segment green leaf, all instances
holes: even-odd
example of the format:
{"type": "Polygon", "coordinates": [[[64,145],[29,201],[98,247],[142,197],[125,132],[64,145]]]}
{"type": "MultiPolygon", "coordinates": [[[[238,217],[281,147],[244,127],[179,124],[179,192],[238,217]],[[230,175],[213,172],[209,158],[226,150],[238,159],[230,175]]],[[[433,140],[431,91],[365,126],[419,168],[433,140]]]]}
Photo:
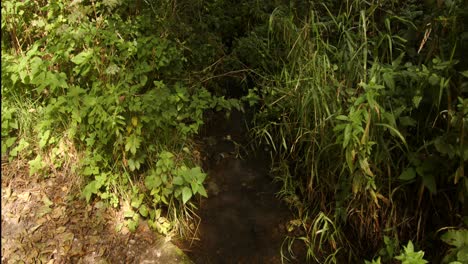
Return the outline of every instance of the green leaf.
{"type": "Polygon", "coordinates": [[[142,203],[144,196],[145,195],[141,194],[136,197],[133,197],[132,201],[131,202],[131,206],[135,208],[139,208],[142,203]]]}
{"type": "Polygon", "coordinates": [[[195,194],[198,192],[199,185],[195,182],[191,182],[190,185],[191,185],[192,193],[195,194]]]}
{"type": "Polygon", "coordinates": [[[139,224],[139,220],[138,218],[136,219],[130,219],[126,221],[127,226],[131,232],[134,232],[138,226],[139,224]]]}
{"type": "Polygon", "coordinates": [[[72,58],[71,61],[76,64],[79,65],[83,64],[88,61],[89,61],[91,57],[93,54],[93,49],[89,49],[84,51],[83,51],[77,55],[72,58]]]}
{"type": "Polygon", "coordinates": [[[177,176],[173,178],[173,184],[178,185],[183,185],[184,183],[184,181],[182,177],[181,176],[177,176]]]}
{"type": "Polygon", "coordinates": [[[382,77],[383,77],[385,83],[391,90],[395,90],[395,82],[392,74],[391,74],[387,72],[385,73],[384,73],[382,77]]]}
{"type": "Polygon", "coordinates": [[[459,73],[461,74],[465,77],[468,78],[468,70],[464,71],[459,73]]]}
{"type": "Polygon", "coordinates": [[[144,203],[143,205],[141,205],[139,209],[139,213],[144,217],[147,217],[149,212],[147,207],[144,203]]]}
{"type": "Polygon", "coordinates": [[[150,190],[152,190],[160,186],[162,182],[161,183],[161,178],[155,175],[150,175],[145,178],[145,186],[150,190]]]}
{"type": "Polygon", "coordinates": [[[45,147],[47,143],[50,136],[50,132],[52,131],[49,130],[45,131],[42,135],[41,133],[41,138],[39,142],[39,146],[41,149],[45,147]]]}
{"type": "Polygon", "coordinates": [[[133,217],[135,213],[131,210],[127,210],[125,211],[124,212],[124,218],[133,218],[133,217]]]}
{"type": "Polygon", "coordinates": [[[11,147],[15,142],[17,138],[18,137],[10,137],[6,139],[4,145],[7,148],[11,147]]]}
{"type": "Polygon", "coordinates": [[[394,258],[398,260],[399,260],[404,264],[422,264],[429,263],[423,258],[424,256],[424,252],[422,251],[414,252],[414,247],[412,241],[409,241],[407,246],[404,246],[404,251],[398,256],[394,258]]]}
{"type": "Polygon", "coordinates": [[[192,171],[190,170],[191,171],[187,170],[183,170],[180,174],[187,183],[192,181],[193,175],[192,176],[192,171]]]}
{"type": "Polygon", "coordinates": [[[30,168],[29,172],[30,176],[38,172],[43,168],[45,164],[43,163],[41,155],[37,155],[35,159],[30,161],[29,162],[30,168]]]}
{"type": "Polygon", "coordinates": [[[417,124],[417,122],[412,118],[408,116],[404,116],[399,118],[400,124],[403,126],[408,126],[415,127],[417,124]]]}
{"type": "Polygon", "coordinates": [[[140,169],[140,161],[131,159],[128,159],[128,165],[130,169],[130,171],[134,171],[138,169],[140,169]]]}
{"type": "Polygon", "coordinates": [[[434,146],[436,147],[436,150],[442,154],[448,154],[449,156],[453,156],[454,152],[455,152],[453,147],[452,145],[447,143],[444,137],[437,137],[434,142],[434,146]]]}
{"type": "Polygon", "coordinates": [[[468,246],[468,230],[466,229],[462,229],[460,230],[450,230],[445,233],[441,236],[441,240],[449,245],[453,246],[457,248],[461,248],[465,246],[468,246]]]}
{"type": "Polygon", "coordinates": [[[416,173],[414,168],[412,167],[408,167],[410,168],[406,168],[399,177],[400,180],[403,180],[408,181],[412,180],[416,177],[416,173]]]}
{"type": "Polygon", "coordinates": [[[125,151],[129,151],[134,155],[135,155],[137,150],[140,146],[141,140],[141,138],[134,134],[133,134],[128,137],[127,138],[125,147],[125,151]]]}
{"type": "Polygon", "coordinates": [[[182,200],[184,204],[192,197],[192,193],[191,189],[187,187],[183,187],[182,190],[182,200]]]}
{"type": "Polygon", "coordinates": [[[418,108],[421,101],[422,100],[422,96],[417,95],[419,96],[414,96],[412,100],[415,107],[418,108]]]}
{"type": "Polygon", "coordinates": [[[437,187],[434,175],[429,173],[425,173],[423,177],[422,176],[424,186],[428,188],[429,191],[433,194],[435,194],[437,191],[437,187]]]}
{"type": "Polygon", "coordinates": [[[198,193],[204,197],[206,197],[207,199],[208,196],[206,191],[203,185],[200,185],[198,189],[198,193]]]}
{"type": "Polygon", "coordinates": [[[201,184],[203,183],[206,178],[207,174],[202,172],[200,168],[201,167],[197,167],[193,169],[197,171],[195,178],[196,177],[198,183],[201,184]]]}
{"type": "Polygon", "coordinates": [[[429,83],[434,86],[438,85],[440,81],[440,77],[435,74],[431,74],[428,79],[429,83]]]}
{"type": "Polygon", "coordinates": [[[338,120],[344,121],[348,121],[349,120],[348,116],[343,115],[339,115],[335,118],[338,120]]]}
{"type": "Polygon", "coordinates": [[[87,202],[88,204],[92,195],[97,193],[99,189],[96,181],[91,181],[90,183],[86,185],[82,192],[82,194],[85,198],[87,202]]]}
{"type": "Polygon", "coordinates": [[[352,130],[351,128],[352,128],[350,124],[349,124],[347,125],[346,126],[344,132],[343,149],[347,147],[351,138],[351,134],[352,130]]]}

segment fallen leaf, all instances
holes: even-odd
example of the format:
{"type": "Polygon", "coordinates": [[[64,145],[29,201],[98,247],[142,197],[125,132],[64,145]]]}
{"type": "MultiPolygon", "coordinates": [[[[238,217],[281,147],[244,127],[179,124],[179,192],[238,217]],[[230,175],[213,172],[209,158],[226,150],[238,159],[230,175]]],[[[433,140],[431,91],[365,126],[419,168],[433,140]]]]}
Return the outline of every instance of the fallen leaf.
{"type": "Polygon", "coordinates": [[[36,224],[41,225],[45,223],[46,222],[48,221],[44,218],[42,217],[40,218],[37,220],[36,219],[36,224]]]}
{"type": "Polygon", "coordinates": [[[32,235],[31,240],[35,243],[37,243],[42,240],[42,236],[41,232],[36,232],[32,235]]]}
{"type": "Polygon", "coordinates": [[[8,199],[11,195],[11,188],[9,185],[5,190],[5,199],[8,199]]]}
{"type": "Polygon", "coordinates": [[[65,232],[67,233],[63,233],[56,236],[58,241],[59,240],[61,243],[65,242],[72,241],[74,237],[74,234],[70,232],[65,232]]]}
{"type": "Polygon", "coordinates": [[[42,198],[42,200],[45,206],[49,206],[53,205],[53,202],[44,194],[42,198]]]}
{"type": "MultiPolygon", "coordinates": [[[[37,212],[39,217],[41,217],[50,213],[53,210],[48,206],[43,206],[39,208],[37,212]]],[[[48,220],[50,220],[49,218],[48,220]]]]}
{"type": "Polygon", "coordinates": [[[38,228],[42,226],[42,224],[39,224],[35,226],[30,229],[28,233],[31,234],[37,230],[38,228]]]}
{"type": "Polygon", "coordinates": [[[58,208],[54,208],[51,214],[51,217],[55,219],[60,218],[62,216],[63,216],[65,209],[64,207],[56,207],[58,208]]]}
{"type": "Polygon", "coordinates": [[[59,226],[56,230],[56,233],[59,234],[64,233],[66,231],[66,227],[62,226],[60,228],[59,226]]]}
{"type": "Polygon", "coordinates": [[[26,192],[19,194],[18,193],[18,198],[19,198],[25,202],[29,200],[30,196],[30,192],[26,191],[26,192]]]}

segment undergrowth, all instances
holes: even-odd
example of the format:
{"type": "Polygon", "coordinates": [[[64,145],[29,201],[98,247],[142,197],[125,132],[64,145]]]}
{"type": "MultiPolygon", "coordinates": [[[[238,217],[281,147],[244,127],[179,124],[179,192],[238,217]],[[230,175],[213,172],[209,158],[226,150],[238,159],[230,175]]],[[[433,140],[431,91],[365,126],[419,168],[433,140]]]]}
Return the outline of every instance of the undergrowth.
{"type": "Polygon", "coordinates": [[[206,176],[198,166],[200,161],[192,139],[203,123],[203,112],[208,109],[221,109],[240,108],[238,101],[214,96],[199,82],[187,82],[185,67],[186,60],[183,54],[184,45],[168,35],[163,23],[163,6],[156,10],[147,5],[139,9],[132,3],[119,2],[17,1],[4,1],[2,7],[2,154],[8,154],[11,160],[21,153],[30,159],[30,175],[37,173],[46,176],[55,168],[60,168],[63,158],[58,153],[58,144],[64,140],[78,149],[83,156],[77,169],[86,180],[82,195],[89,203],[95,196],[107,201],[115,208],[129,203],[125,210],[125,225],[131,230],[135,230],[141,217],[147,218],[149,225],[159,232],[167,235],[178,231],[183,232],[194,208],[192,202],[197,195],[207,196],[203,183],[206,176]]]}
{"type": "Polygon", "coordinates": [[[433,262],[454,263],[467,261],[467,252],[468,179],[465,172],[468,155],[466,124],[468,120],[468,62],[463,55],[468,44],[466,0],[438,1],[282,1],[278,0],[237,2],[226,0],[194,1],[26,1],[2,1],[2,160],[29,159],[30,173],[48,176],[70,159],[71,149],[81,157],[75,169],[84,180],[82,195],[88,203],[97,198],[124,210],[125,221],[117,226],[135,230],[141,218],[145,218],[155,231],[168,235],[176,233],[191,235],[188,227],[196,213],[196,196],[207,196],[203,185],[206,175],[199,166],[201,162],[194,139],[205,121],[206,111],[242,110],[245,102],[255,114],[251,137],[256,145],[269,145],[273,162],[272,172],[283,186],[278,194],[296,211],[295,219],[288,223],[290,234],[283,245],[292,253],[292,244],[299,240],[306,245],[309,260],[321,263],[348,263],[370,259],[369,263],[424,263],[429,259],[433,262]]]}
{"type": "MultiPolygon", "coordinates": [[[[290,242],[300,239],[307,245],[309,257],[320,263],[336,263],[380,256],[385,263],[397,257],[402,241],[412,240],[429,249],[440,245],[436,240],[438,229],[448,226],[463,227],[468,191],[468,179],[465,174],[465,165],[468,158],[468,149],[465,138],[468,106],[467,93],[467,63],[461,54],[468,41],[465,28],[459,23],[468,17],[461,1],[439,3],[441,9],[415,2],[387,2],[383,3],[359,1],[333,2],[327,3],[310,3],[310,14],[299,16],[294,8],[282,6],[274,10],[268,22],[268,30],[263,33],[266,40],[258,50],[258,57],[265,52],[275,55],[280,66],[276,72],[257,66],[257,74],[269,77],[258,80],[260,88],[254,92],[262,101],[253,132],[258,141],[270,144],[273,151],[274,170],[283,187],[279,194],[297,210],[297,217],[301,222],[302,234],[289,238],[290,242]]],[[[258,41],[258,37],[252,34],[241,41],[258,41]]],[[[430,257],[440,261],[442,257],[429,251],[430,257]]],[[[404,261],[406,255],[396,258],[404,261]]]]}

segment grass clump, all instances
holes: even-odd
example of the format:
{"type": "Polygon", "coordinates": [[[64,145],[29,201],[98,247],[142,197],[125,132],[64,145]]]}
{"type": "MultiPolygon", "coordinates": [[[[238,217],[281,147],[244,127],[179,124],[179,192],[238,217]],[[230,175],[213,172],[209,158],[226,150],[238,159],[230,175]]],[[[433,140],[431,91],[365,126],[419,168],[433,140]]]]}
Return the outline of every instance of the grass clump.
{"type": "MultiPolygon", "coordinates": [[[[466,81],[466,61],[461,57],[459,48],[467,39],[459,35],[467,30],[455,25],[456,21],[466,19],[460,3],[445,3],[444,11],[434,11],[428,6],[411,2],[378,3],[358,1],[349,1],[341,3],[310,4],[310,14],[299,15],[294,8],[281,7],[273,12],[268,23],[267,42],[259,50],[265,49],[271,54],[282,54],[276,61],[281,65],[277,71],[270,72],[257,67],[258,75],[268,76],[259,80],[262,87],[257,93],[262,101],[253,132],[258,139],[271,145],[278,179],[284,184],[280,194],[296,209],[303,228],[302,240],[306,242],[310,256],[319,262],[337,262],[374,256],[383,245],[383,237],[391,237],[398,241],[415,240],[424,244],[441,226],[461,223],[461,216],[466,210],[466,178],[463,174],[467,148],[465,137],[466,109],[466,81]],[[441,218],[435,223],[431,218],[432,213],[441,218]],[[408,37],[412,34],[420,36],[417,41],[408,37]],[[327,228],[317,228],[327,222],[327,228]]],[[[381,251],[382,259],[388,261],[397,254],[381,251]]]]}

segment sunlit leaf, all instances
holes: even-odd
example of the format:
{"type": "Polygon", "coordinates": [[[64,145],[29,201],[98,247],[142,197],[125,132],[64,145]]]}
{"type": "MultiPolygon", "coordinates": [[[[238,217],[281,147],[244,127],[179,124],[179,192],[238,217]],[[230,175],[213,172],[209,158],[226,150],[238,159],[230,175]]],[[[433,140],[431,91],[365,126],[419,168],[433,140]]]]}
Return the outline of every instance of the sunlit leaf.
{"type": "Polygon", "coordinates": [[[89,60],[93,54],[93,49],[88,49],[84,51],[83,51],[77,55],[72,58],[71,61],[76,64],[79,65],[84,63],[88,61],[90,61],[89,60]]]}
{"type": "Polygon", "coordinates": [[[144,203],[143,205],[141,205],[139,209],[139,213],[144,217],[147,217],[148,215],[148,209],[144,203]]]}
{"type": "Polygon", "coordinates": [[[182,200],[184,204],[192,197],[192,193],[191,189],[187,187],[183,187],[182,190],[182,200]]]}

